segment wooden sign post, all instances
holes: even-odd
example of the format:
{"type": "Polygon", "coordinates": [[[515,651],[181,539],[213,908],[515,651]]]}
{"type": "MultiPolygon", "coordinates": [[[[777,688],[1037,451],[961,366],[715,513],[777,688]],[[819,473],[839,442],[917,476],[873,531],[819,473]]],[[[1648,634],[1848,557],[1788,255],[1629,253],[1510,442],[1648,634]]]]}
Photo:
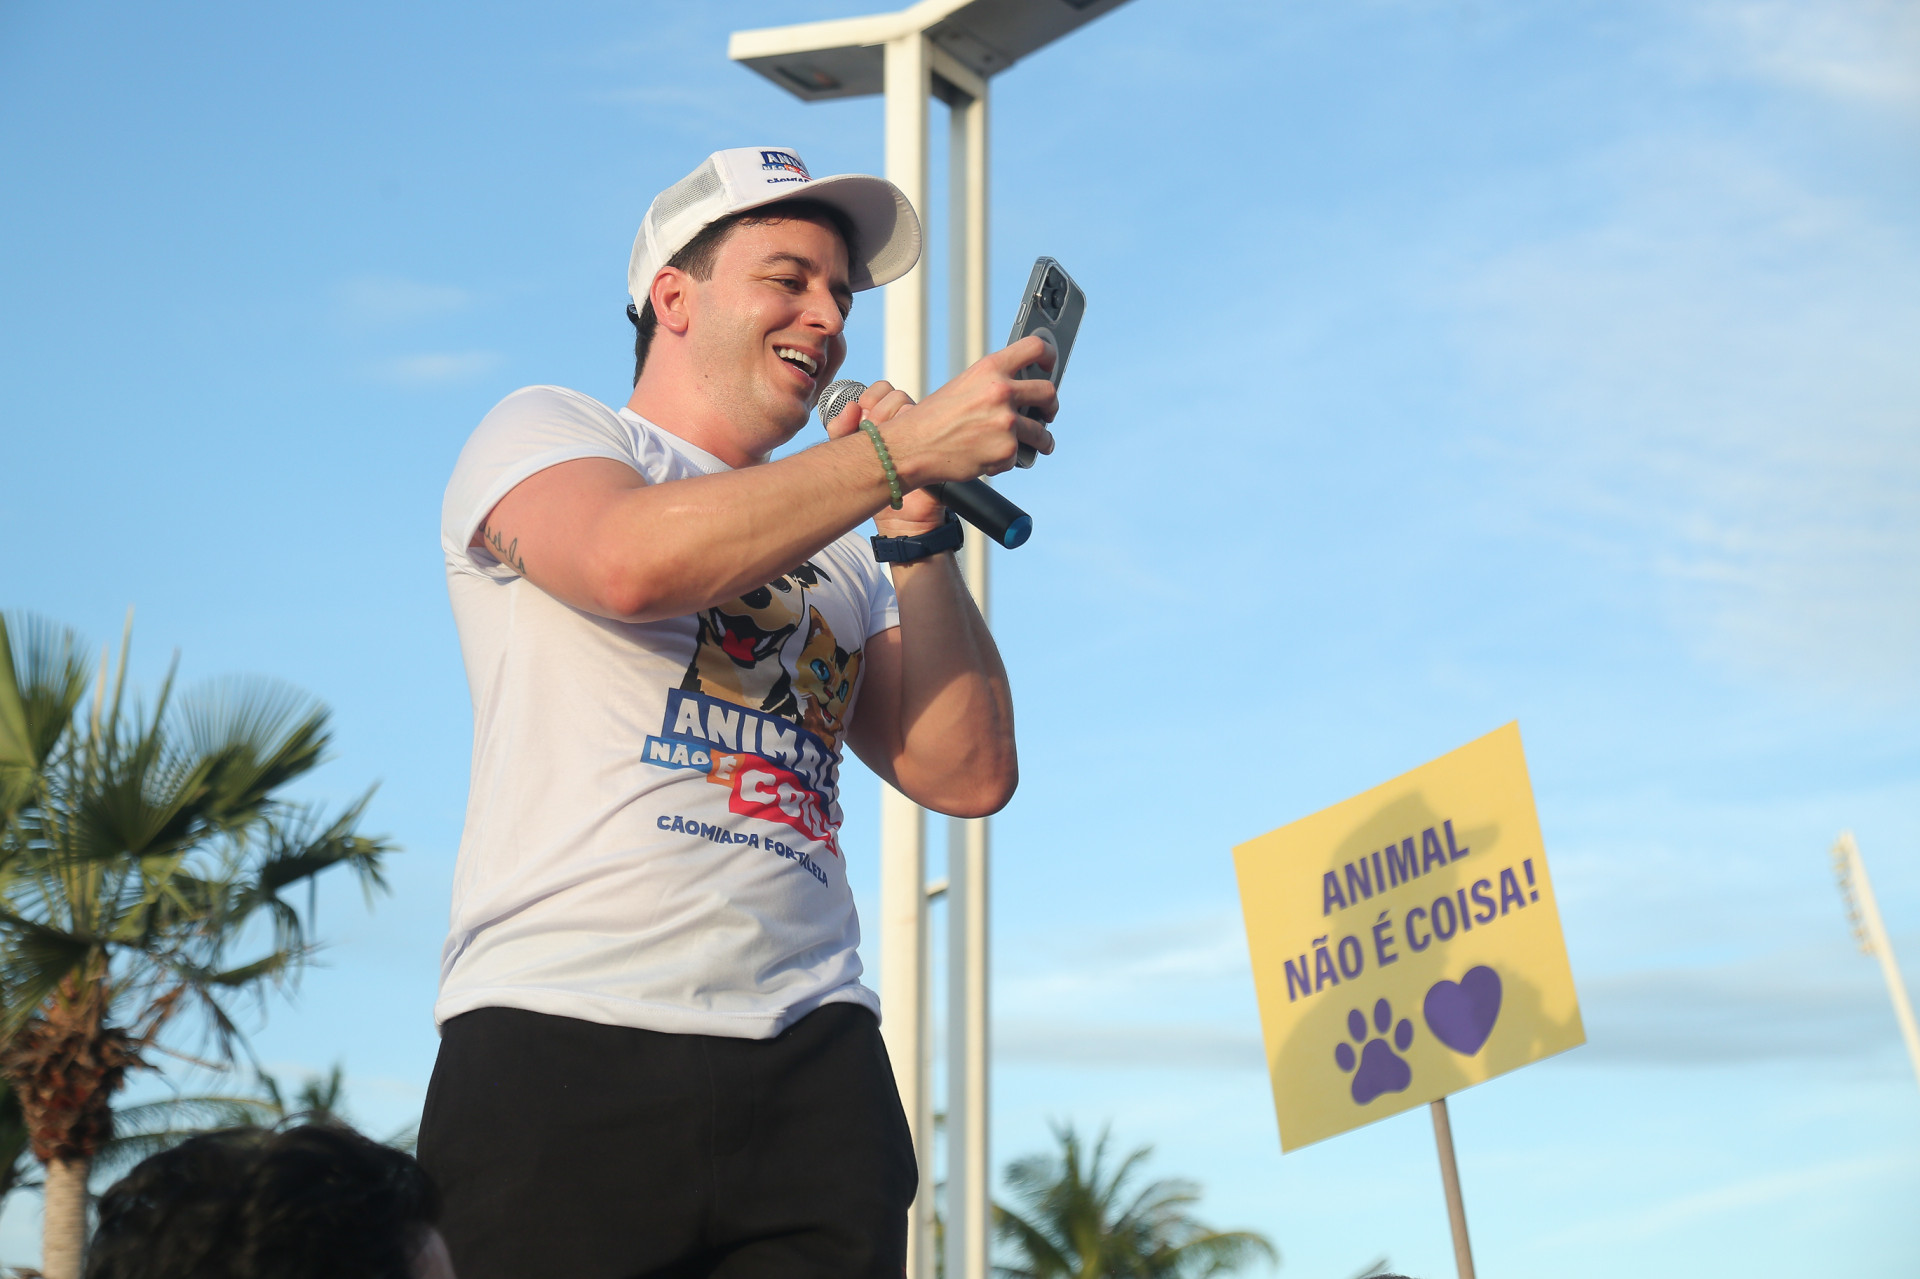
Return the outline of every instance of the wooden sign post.
{"type": "Polygon", "coordinates": [[[1455,1157],[1446,1100],[1443,1096],[1429,1103],[1432,1117],[1459,1279],[1476,1279],[1465,1217],[1464,1204],[1455,1157]]]}

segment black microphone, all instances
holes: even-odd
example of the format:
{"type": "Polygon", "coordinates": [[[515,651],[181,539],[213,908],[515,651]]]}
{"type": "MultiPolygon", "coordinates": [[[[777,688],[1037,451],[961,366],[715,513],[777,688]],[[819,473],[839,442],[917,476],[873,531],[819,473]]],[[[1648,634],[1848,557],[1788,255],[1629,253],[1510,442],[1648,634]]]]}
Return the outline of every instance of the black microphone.
{"type": "MultiPolygon", "coordinates": [[[[982,480],[972,480],[926,486],[926,490],[950,510],[1008,549],[1018,548],[1027,541],[1032,531],[1032,520],[1029,515],[982,480]]],[[[850,379],[842,379],[828,385],[819,398],[818,409],[823,425],[832,421],[864,392],[866,385],[850,379]]]]}

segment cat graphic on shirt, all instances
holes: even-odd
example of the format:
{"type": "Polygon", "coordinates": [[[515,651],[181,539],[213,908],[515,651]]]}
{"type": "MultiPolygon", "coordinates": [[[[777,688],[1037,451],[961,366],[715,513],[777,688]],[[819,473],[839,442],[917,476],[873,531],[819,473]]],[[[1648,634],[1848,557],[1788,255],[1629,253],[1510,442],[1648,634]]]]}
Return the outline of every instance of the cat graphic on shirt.
{"type": "Polygon", "coordinates": [[[830,627],[818,609],[809,605],[807,633],[793,679],[793,689],[800,704],[802,725],[831,745],[837,745],[844,726],[846,711],[858,680],[862,656],[861,650],[847,651],[840,647],[830,627]]]}

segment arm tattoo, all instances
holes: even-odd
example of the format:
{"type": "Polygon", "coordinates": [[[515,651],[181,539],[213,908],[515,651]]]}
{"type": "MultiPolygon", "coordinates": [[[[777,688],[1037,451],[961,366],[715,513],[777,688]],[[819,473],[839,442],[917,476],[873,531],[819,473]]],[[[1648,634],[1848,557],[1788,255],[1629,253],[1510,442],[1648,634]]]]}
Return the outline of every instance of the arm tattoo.
{"type": "Polygon", "coordinates": [[[524,578],[527,574],[523,559],[518,554],[518,541],[517,537],[508,542],[503,542],[501,533],[489,524],[484,531],[487,544],[499,561],[524,578]]]}

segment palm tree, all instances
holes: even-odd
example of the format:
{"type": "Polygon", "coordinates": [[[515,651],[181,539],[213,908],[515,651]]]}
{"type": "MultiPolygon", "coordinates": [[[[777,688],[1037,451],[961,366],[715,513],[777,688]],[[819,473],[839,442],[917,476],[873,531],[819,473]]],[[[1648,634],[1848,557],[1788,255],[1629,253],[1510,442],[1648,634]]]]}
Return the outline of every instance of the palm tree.
{"type": "Polygon", "coordinates": [[[314,947],[308,936],[314,877],[338,865],[352,869],[368,893],[384,886],[380,866],[391,845],[354,832],[370,793],[335,816],[282,799],[277,792],[318,765],[329,739],[324,707],[279,685],[226,680],[174,701],[171,670],[150,712],[125,697],[128,640],[114,665],[103,658],[88,712],[79,713],[90,682],[76,635],[39,618],[0,616],[0,1068],[18,1096],[33,1155],[45,1166],[44,1270],[48,1279],[77,1279],[84,1250],[87,1178],[92,1160],[113,1129],[111,1100],[128,1070],[147,1067],[154,1052],[210,1051],[216,1063],[231,1062],[243,1044],[233,1005],[290,982],[314,947]],[[282,894],[303,884],[310,889],[306,911],[282,894]]]}
{"type": "Polygon", "coordinates": [[[1257,1256],[1277,1265],[1279,1253],[1264,1236],[1248,1231],[1219,1232],[1200,1223],[1187,1210],[1199,1200],[1196,1184],[1182,1179],[1157,1180],[1132,1193],[1127,1184],[1151,1154],[1151,1147],[1137,1148],[1113,1165],[1108,1162],[1109,1133],[1103,1130],[1089,1157],[1071,1125],[1054,1129],[1060,1153],[1030,1156],[1009,1165],[1005,1179],[1022,1206],[1024,1214],[995,1205],[996,1232],[1014,1253],[1014,1264],[995,1267],[1000,1279],[1196,1279],[1235,1272],[1257,1256]]]}

